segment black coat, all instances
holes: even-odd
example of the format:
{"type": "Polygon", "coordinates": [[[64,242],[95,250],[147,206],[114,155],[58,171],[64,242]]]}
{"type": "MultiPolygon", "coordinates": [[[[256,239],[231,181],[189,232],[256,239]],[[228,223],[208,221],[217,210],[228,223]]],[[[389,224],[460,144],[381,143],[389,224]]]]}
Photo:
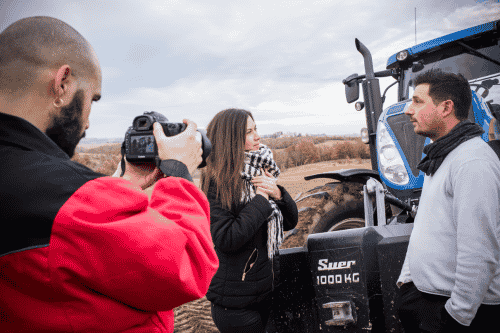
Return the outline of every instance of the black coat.
{"type": "MultiPolygon", "coordinates": [[[[267,249],[267,218],[272,214],[272,208],[268,200],[261,195],[257,195],[245,205],[241,205],[235,209],[235,213],[223,208],[220,201],[216,199],[216,190],[213,184],[209,188],[207,196],[210,204],[211,226],[211,234],[219,261],[219,268],[212,280],[207,295],[207,299],[221,306],[233,308],[243,308],[262,301],[268,299],[279,274],[279,255],[275,256],[273,262],[268,258],[267,249]]],[[[282,186],[278,185],[282,195],[282,200],[276,202],[283,215],[283,225],[284,231],[294,228],[298,221],[297,205],[288,193],[282,186]]]]}

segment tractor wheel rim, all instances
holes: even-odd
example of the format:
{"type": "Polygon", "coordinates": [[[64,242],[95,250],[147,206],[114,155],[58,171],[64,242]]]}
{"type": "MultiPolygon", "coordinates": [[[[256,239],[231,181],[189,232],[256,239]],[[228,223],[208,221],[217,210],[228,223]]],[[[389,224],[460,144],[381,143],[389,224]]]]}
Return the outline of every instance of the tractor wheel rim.
{"type": "Polygon", "coordinates": [[[365,220],[361,218],[348,218],[337,223],[328,230],[328,232],[334,231],[351,229],[364,227],[365,225],[365,220]]]}

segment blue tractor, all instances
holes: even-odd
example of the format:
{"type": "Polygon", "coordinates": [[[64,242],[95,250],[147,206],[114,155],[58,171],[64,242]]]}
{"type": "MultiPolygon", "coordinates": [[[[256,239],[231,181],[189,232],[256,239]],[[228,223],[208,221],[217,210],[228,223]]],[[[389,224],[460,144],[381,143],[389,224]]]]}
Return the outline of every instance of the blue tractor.
{"type": "MultiPolygon", "coordinates": [[[[297,204],[314,198],[326,203],[310,224],[309,232],[303,246],[280,249],[280,280],[272,318],[277,332],[403,332],[397,313],[398,296],[396,282],[401,270],[419,201],[424,175],[416,166],[424,156],[423,147],[430,143],[430,139],[416,135],[411,122],[404,112],[411,102],[414,78],[420,73],[433,68],[463,74],[470,82],[473,98],[468,118],[481,125],[485,131],[482,137],[499,155],[500,117],[500,21],[493,21],[428,41],[398,52],[388,59],[386,70],[374,72],[370,52],[359,40],[355,40],[356,48],[364,57],[365,75],[353,74],[344,80],[347,103],[358,101],[361,83],[364,102],[357,102],[356,111],[365,110],[367,125],[362,131],[362,141],[369,145],[372,169],[352,169],[313,175],[305,179],[323,178],[334,180],[303,195],[296,200],[297,204]],[[386,92],[396,84],[398,102],[383,109],[386,92]],[[381,94],[378,77],[393,77],[396,81],[381,94]],[[348,194],[347,199],[331,202],[334,191],[348,194]]],[[[286,235],[286,241],[296,236],[296,229],[286,235]]],[[[300,209],[304,213],[312,210],[305,207],[300,209]]]]}

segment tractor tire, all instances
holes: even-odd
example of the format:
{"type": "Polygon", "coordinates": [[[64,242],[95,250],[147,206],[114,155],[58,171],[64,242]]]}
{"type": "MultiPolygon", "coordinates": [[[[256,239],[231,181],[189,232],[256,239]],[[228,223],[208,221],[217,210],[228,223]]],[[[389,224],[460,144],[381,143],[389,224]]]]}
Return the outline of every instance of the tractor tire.
{"type": "Polygon", "coordinates": [[[219,333],[219,331],[216,327],[212,319],[211,312],[211,303],[204,296],[203,298],[184,304],[174,309],[174,333],[219,333]]]}
{"type": "Polygon", "coordinates": [[[302,194],[295,200],[299,213],[299,221],[296,227],[285,235],[285,238],[281,246],[282,249],[296,247],[300,247],[304,246],[309,234],[365,227],[364,213],[363,192],[363,185],[358,183],[342,182],[332,182],[312,189],[302,194]]]}

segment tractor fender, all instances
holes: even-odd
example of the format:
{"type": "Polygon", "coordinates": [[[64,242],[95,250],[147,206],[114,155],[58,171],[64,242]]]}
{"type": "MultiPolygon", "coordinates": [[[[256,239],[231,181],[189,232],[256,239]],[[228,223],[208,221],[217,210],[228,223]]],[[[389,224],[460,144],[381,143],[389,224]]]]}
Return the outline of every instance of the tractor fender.
{"type": "Polygon", "coordinates": [[[365,184],[367,180],[371,177],[377,179],[375,180],[381,181],[379,174],[375,171],[370,169],[343,169],[341,170],[321,173],[308,176],[304,177],[305,180],[310,180],[314,179],[323,178],[334,179],[343,182],[353,182],[358,183],[365,184]]]}
{"type": "Polygon", "coordinates": [[[300,193],[295,200],[298,210],[299,220],[297,226],[286,233],[281,248],[283,249],[304,246],[309,234],[315,233],[347,229],[365,226],[364,217],[363,184],[356,182],[341,181],[339,182],[331,182],[311,189],[304,193],[300,193]]]}

